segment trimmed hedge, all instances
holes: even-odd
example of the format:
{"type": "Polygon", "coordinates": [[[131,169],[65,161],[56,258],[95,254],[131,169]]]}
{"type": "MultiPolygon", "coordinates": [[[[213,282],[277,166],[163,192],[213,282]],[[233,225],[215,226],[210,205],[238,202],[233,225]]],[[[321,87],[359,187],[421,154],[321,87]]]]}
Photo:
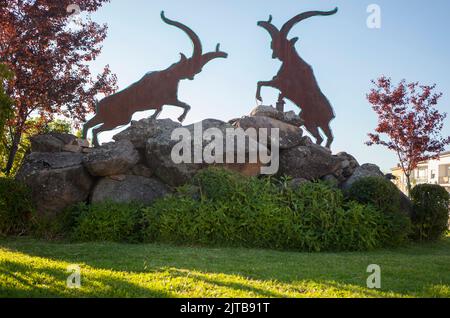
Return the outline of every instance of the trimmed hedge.
{"type": "Polygon", "coordinates": [[[413,222],[413,232],[412,236],[414,240],[425,241],[436,241],[443,237],[447,234],[449,226],[449,206],[450,196],[446,189],[438,185],[422,184],[413,188],[411,195],[413,202],[414,211],[413,222]]]}

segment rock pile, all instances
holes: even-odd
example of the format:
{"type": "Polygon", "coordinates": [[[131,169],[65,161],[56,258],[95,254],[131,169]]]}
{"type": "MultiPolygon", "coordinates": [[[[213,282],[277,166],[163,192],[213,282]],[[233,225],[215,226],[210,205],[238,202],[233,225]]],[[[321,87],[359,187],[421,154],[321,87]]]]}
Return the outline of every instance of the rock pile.
{"type": "MultiPolygon", "coordinates": [[[[172,132],[177,128],[182,128],[180,124],[168,119],[160,120],[144,119],[140,121],[133,121],[128,129],[114,136],[115,142],[105,144],[97,148],[90,148],[87,142],[72,135],[64,134],[50,134],[37,136],[31,139],[31,150],[19,172],[17,178],[30,186],[39,212],[44,215],[53,216],[68,206],[81,202],[99,202],[110,200],[117,202],[138,202],[149,203],[170,193],[173,187],[185,184],[200,170],[208,166],[207,162],[185,163],[175,164],[171,157],[174,146],[180,141],[172,140],[172,132]]],[[[314,144],[309,137],[303,136],[302,121],[294,112],[283,113],[269,106],[259,106],[248,116],[233,120],[227,123],[219,120],[208,119],[201,122],[203,131],[211,128],[224,133],[230,128],[255,129],[258,133],[260,128],[278,128],[280,133],[280,163],[279,176],[287,175],[293,178],[292,184],[300,184],[307,181],[321,179],[331,181],[343,188],[347,188],[354,182],[362,177],[378,175],[383,176],[379,168],[373,165],[359,165],[354,157],[346,153],[333,154],[327,149],[314,144]]],[[[248,164],[219,164],[248,176],[257,176],[264,165],[260,162],[248,164]]],[[[265,147],[262,139],[271,137],[257,134],[248,138],[254,138],[259,147],[265,147]]],[[[192,150],[200,141],[202,149],[209,143],[194,139],[190,141],[192,150]]],[[[184,126],[191,134],[196,129],[195,125],[184,126]]],[[[246,154],[250,151],[250,146],[246,145],[246,154]]]]}

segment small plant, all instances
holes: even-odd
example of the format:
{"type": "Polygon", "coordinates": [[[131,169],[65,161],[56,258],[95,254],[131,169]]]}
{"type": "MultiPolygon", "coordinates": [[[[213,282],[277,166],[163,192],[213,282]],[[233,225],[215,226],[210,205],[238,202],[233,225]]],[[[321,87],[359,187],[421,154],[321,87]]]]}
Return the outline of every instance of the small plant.
{"type": "Polygon", "coordinates": [[[390,245],[395,246],[407,242],[411,229],[411,222],[406,213],[401,210],[401,201],[400,192],[393,183],[382,177],[367,177],[356,181],[346,193],[348,199],[351,200],[356,201],[362,204],[371,205],[384,214],[385,222],[385,227],[387,228],[387,232],[385,245],[390,245]]]}
{"type": "Polygon", "coordinates": [[[27,186],[15,180],[7,178],[0,178],[0,235],[23,235],[30,229],[30,223],[34,210],[31,197],[31,193],[27,186]]]}
{"type": "Polygon", "coordinates": [[[99,241],[122,242],[134,243],[142,241],[141,234],[142,221],[141,214],[142,206],[138,204],[125,204],[109,202],[90,205],[77,205],[79,215],[76,219],[74,229],[71,238],[76,241],[86,242],[87,241],[99,241]]]}
{"type": "Polygon", "coordinates": [[[411,195],[413,202],[414,209],[413,224],[413,239],[421,241],[435,241],[440,239],[448,232],[449,222],[449,206],[450,196],[446,189],[438,185],[424,184],[416,186],[412,191],[411,195]]]}

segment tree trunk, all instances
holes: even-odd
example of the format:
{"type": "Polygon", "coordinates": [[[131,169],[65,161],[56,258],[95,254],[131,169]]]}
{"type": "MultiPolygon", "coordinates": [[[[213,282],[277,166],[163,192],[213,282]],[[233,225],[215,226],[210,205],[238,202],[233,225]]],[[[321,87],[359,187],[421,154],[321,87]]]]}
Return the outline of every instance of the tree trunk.
{"type": "Polygon", "coordinates": [[[408,197],[411,199],[411,194],[412,188],[411,181],[410,177],[411,178],[410,174],[406,174],[407,186],[408,197]]]}
{"type": "Polygon", "coordinates": [[[10,176],[14,163],[20,143],[22,135],[22,131],[23,130],[18,127],[14,135],[11,149],[9,152],[8,161],[5,170],[6,176],[10,176]]]}

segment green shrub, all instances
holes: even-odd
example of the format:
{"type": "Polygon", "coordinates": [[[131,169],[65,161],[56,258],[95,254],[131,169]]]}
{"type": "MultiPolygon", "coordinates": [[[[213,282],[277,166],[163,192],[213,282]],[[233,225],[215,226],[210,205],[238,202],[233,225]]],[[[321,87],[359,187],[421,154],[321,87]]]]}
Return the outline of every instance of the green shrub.
{"type": "Polygon", "coordinates": [[[449,224],[449,204],[450,196],[446,189],[438,185],[425,184],[417,186],[412,190],[411,195],[413,202],[414,209],[413,224],[413,233],[412,237],[416,240],[425,241],[434,241],[440,239],[447,233],[449,224]]]}
{"type": "Polygon", "coordinates": [[[103,203],[90,205],[79,205],[75,208],[80,211],[71,213],[79,214],[75,221],[75,224],[71,238],[76,241],[100,241],[123,242],[135,243],[142,241],[141,234],[141,214],[142,206],[138,204],[125,204],[107,202],[103,203]]]}
{"type": "Polygon", "coordinates": [[[21,235],[26,233],[29,229],[32,216],[34,210],[30,190],[23,184],[10,178],[0,178],[0,235],[21,235]]]}
{"type": "Polygon", "coordinates": [[[192,184],[195,186],[199,187],[202,196],[209,199],[218,201],[239,199],[248,189],[246,188],[250,180],[237,173],[223,169],[214,167],[206,169],[199,172],[194,178],[192,184]]]}
{"type": "Polygon", "coordinates": [[[47,240],[55,240],[70,239],[73,231],[77,223],[77,219],[83,211],[86,211],[87,207],[85,203],[81,203],[70,207],[55,216],[49,217],[39,216],[34,219],[32,233],[33,231],[33,236],[39,238],[47,240]]]}
{"type": "Polygon", "coordinates": [[[144,238],[146,242],[159,242],[185,244],[197,244],[211,246],[239,246],[263,248],[290,249],[302,251],[349,250],[364,250],[380,247],[387,233],[385,216],[376,209],[354,202],[345,203],[342,192],[322,183],[307,183],[296,189],[285,188],[281,189],[269,179],[245,178],[231,172],[217,169],[209,169],[200,173],[194,180],[194,184],[201,189],[201,199],[197,200],[191,196],[179,194],[161,199],[143,210],[145,223],[144,238]]]}
{"type": "Polygon", "coordinates": [[[406,242],[411,231],[411,222],[408,216],[401,209],[401,196],[400,192],[392,182],[382,177],[367,177],[356,181],[346,193],[347,199],[350,200],[356,201],[362,204],[371,205],[384,214],[384,226],[386,229],[385,241],[383,245],[390,246],[395,246],[400,245],[406,242]]]}
{"type": "Polygon", "coordinates": [[[383,212],[398,213],[400,210],[400,196],[399,191],[393,183],[382,177],[365,177],[355,182],[346,193],[349,198],[362,203],[371,204],[383,212]]]}

